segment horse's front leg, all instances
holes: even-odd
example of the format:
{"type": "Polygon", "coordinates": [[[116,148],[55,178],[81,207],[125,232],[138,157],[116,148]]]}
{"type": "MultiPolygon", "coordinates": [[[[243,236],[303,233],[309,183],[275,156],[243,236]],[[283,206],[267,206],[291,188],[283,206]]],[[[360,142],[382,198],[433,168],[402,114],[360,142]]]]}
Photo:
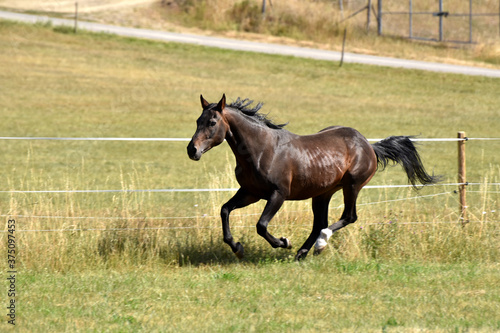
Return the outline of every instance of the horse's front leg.
{"type": "Polygon", "coordinates": [[[268,241],[273,248],[280,247],[290,249],[291,245],[290,241],[286,238],[282,237],[283,238],[278,239],[272,236],[267,230],[268,225],[270,221],[282,206],[284,202],[284,198],[279,192],[275,191],[271,196],[267,203],[261,216],[257,224],[257,233],[268,241]]]}
{"type": "Polygon", "coordinates": [[[230,231],[229,222],[229,216],[232,210],[244,207],[256,202],[260,199],[256,197],[243,190],[245,189],[240,188],[234,196],[226,203],[222,206],[221,211],[221,216],[224,242],[230,246],[233,252],[240,259],[242,259],[244,255],[244,250],[242,244],[234,242],[233,238],[230,231]]]}

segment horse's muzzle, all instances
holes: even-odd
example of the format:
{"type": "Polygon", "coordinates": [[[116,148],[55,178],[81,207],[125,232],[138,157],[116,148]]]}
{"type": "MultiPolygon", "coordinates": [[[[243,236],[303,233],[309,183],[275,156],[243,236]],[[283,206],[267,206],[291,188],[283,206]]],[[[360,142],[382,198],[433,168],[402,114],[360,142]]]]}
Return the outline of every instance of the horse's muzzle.
{"type": "Polygon", "coordinates": [[[202,153],[202,152],[197,149],[194,144],[192,140],[191,140],[187,147],[187,153],[190,159],[196,161],[200,160],[202,153]]]}

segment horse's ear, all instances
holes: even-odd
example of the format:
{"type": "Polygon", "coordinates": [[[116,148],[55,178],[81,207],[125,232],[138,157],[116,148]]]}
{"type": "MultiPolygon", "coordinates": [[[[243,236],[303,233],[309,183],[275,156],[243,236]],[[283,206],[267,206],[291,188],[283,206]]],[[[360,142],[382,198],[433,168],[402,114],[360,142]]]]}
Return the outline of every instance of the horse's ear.
{"type": "Polygon", "coordinates": [[[216,108],[217,111],[222,112],[224,109],[226,105],[226,98],[224,93],[216,108]]]}
{"type": "Polygon", "coordinates": [[[203,109],[207,108],[209,106],[209,102],[208,102],[204,99],[202,95],[200,95],[201,104],[203,109]]]}

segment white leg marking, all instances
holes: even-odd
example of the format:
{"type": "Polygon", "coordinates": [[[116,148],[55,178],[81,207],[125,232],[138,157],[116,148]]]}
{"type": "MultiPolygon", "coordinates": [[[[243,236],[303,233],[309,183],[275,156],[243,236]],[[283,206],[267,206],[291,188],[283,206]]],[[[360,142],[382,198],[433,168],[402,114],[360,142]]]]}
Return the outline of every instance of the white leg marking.
{"type": "Polygon", "coordinates": [[[315,249],[318,251],[322,251],[327,245],[329,239],[332,235],[333,233],[330,229],[326,228],[327,229],[323,229],[315,244],[315,249]]]}

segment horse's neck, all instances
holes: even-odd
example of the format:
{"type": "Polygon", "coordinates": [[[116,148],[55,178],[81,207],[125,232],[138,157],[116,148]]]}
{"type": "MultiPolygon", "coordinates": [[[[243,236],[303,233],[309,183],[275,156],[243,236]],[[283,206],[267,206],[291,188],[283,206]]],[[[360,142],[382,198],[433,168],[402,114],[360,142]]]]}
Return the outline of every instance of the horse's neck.
{"type": "Polygon", "coordinates": [[[273,140],[275,133],[273,133],[274,130],[263,125],[253,121],[246,116],[237,111],[229,109],[226,118],[230,126],[230,130],[226,136],[226,140],[229,144],[239,163],[251,162],[256,157],[258,158],[266,148],[273,144],[274,140],[273,140]]]}

